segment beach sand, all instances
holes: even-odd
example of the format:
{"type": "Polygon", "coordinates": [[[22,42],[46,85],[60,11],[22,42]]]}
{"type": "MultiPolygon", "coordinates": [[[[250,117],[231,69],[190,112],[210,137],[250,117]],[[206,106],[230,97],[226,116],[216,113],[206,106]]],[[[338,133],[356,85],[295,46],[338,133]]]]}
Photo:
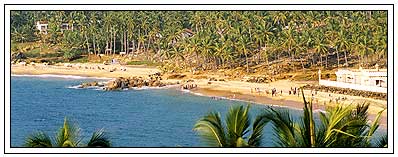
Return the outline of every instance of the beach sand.
{"type": "MultiPolygon", "coordinates": [[[[222,97],[243,100],[263,104],[283,106],[299,109],[303,109],[303,102],[301,94],[299,95],[289,95],[289,90],[296,87],[297,88],[306,84],[313,84],[317,82],[302,82],[286,80],[280,80],[269,83],[251,83],[237,80],[217,81],[210,81],[207,79],[196,79],[192,76],[183,79],[193,79],[198,88],[192,90],[192,92],[199,93],[205,96],[216,97],[222,97]],[[275,97],[270,94],[272,88],[276,88],[278,94],[275,97]],[[255,91],[257,87],[261,91],[259,92],[255,91]]],[[[38,75],[45,74],[68,75],[72,75],[92,77],[104,77],[109,78],[124,77],[141,76],[146,77],[157,72],[161,72],[157,68],[137,65],[131,66],[124,66],[116,64],[112,65],[108,65],[92,63],[77,63],[73,64],[65,63],[66,64],[53,65],[35,64],[34,66],[30,65],[11,65],[11,74],[21,74],[38,75]],[[112,72],[109,70],[115,70],[112,72]]],[[[314,106],[313,104],[314,110],[325,110],[326,104],[332,106],[336,105],[336,98],[346,98],[346,101],[340,100],[339,103],[345,105],[354,105],[358,103],[368,102],[370,103],[369,112],[371,115],[371,119],[380,111],[387,108],[387,100],[379,100],[354,96],[320,92],[313,96],[311,91],[307,90],[304,91],[307,101],[313,98],[314,106]]],[[[385,110],[382,115],[381,124],[386,125],[387,110],[385,110]]],[[[176,83],[177,82],[183,82],[182,79],[165,79],[164,82],[176,83]]],[[[213,75],[210,77],[219,77],[213,75]]]]}
{"type": "Polygon", "coordinates": [[[104,77],[109,78],[122,77],[143,76],[147,76],[161,71],[154,67],[149,67],[137,65],[127,65],[127,66],[115,64],[108,65],[92,63],[88,63],[72,64],[66,63],[64,64],[53,65],[35,64],[34,66],[30,65],[25,66],[23,65],[12,65],[11,70],[12,74],[26,74],[35,75],[48,74],[69,75],[73,75],[91,77],[104,77]],[[113,73],[109,71],[114,70],[113,73]]]}

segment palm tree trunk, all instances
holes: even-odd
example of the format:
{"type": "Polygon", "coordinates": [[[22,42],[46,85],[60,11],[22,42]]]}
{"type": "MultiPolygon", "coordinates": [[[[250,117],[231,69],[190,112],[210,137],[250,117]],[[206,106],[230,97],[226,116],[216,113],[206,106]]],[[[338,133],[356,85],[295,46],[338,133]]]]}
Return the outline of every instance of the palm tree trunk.
{"type": "Polygon", "coordinates": [[[305,72],[305,68],[301,57],[300,56],[300,61],[302,66],[303,72],[305,72]]]}
{"type": "Polygon", "coordinates": [[[128,32],[126,32],[126,46],[127,50],[126,54],[129,54],[130,47],[128,37],[128,32]]]}
{"type": "Polygon", "coordinates": [[[134,38],[132,41],[133,51],[133,52],[136,51],[135,42],[134,38]]]}
{"type": "Polygon", "coordinates": [[[339,56],[337,48],[337,45],[335,49],[336,50],[337,62],[337,69],[339,66],[339,56]]]}
{"type": "Polygon", "coordinates": [[[321,67],[322,69],[323,66],[322,55],[320,55],[321,67]]]}
{"type": "Polygon", "coordinates": [[[95,56],[96,54],[96,48],[95,41],[95,37],[93,37],[93,49],[95,56]]]}
{"type": "Polygon", "coordinates": [[[326,55],[326,61],[325,66],[327,69],[328,65],[328,52],[326,55]]]}
{"type": "Polygon", "coordinates": [[[89,40],[86,33],[85,34],[86,41],[87,47],[87,52],[90,57],[90,49],[89,44],[89,40]]]}
{"type": "Polygon", "coordinates": [[[125,54],[127,54],[127,42],[126,44],[127,35],[125,31],[124,34],[124,43],[123,41],[124,45],[125,54]]]}
{"type": "Polygon", "coordinates": [[[247,53],[243,53],[245,54],[246,62],[246,72],[249,73],[249,65],[247,53]]]}
{"type": "Polygon", "coordinates": [[[345,66],[347,67],[348,66],[347,57],[346,50],[344,51],[345,59],[345,66]]]}
{"type": "Polygon", "coordinates": [[[116,50],[116,31],[114,31],[113,38],[114,39],[113,42],[113,50],[112,54],[114,55],[116,50]]]}
{"type": "Polygon", "coordinates": [[[110,53],[109,51],[107,55],[110,55],[112,52],[113,47],[112,38],[112,31],[109,35],[109,41],[110,45],[109,50],[110,48],[110,53]]]}
{"type": "Polygon", "coordinates": [[[311,66],[313,66],[315,63],[314,64],[315,60],[314,55],[310,55],[312,56],[312,62],[311,66]]]}
{"type": "Polygon", "coordinates": [[[122,53],[124,49],[123,50],[124,44],[123,45],[124,40],[123,42],[124,36],[122,32],[122,36],[120,38],[120,48],[119,55],[121,51],[122,53]]]}

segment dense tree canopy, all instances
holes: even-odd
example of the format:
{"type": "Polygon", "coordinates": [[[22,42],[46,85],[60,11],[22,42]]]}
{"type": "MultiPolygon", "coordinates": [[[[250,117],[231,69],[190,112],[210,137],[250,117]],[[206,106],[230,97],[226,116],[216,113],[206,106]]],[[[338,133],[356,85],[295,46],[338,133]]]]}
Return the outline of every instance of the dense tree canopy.
{"type": "Polygon", "coordinates": [[[187,66],[205,69],[216,68],[228,68],[241,66],[247,68],[252,65],[267,63],[280,59],[306,60],[307,67],[314,65],[323,67],[334,66],[345,66],[348,58],[353,57],[363,64],[369,63],[373,61],[387,62],[387,11],[382,11],[11,11],[11,30],[13,42],[38,41],[83,50],[88,54],[117,54],[121,52],[143,54],[147,60],[160,61],[168,60],[187,66]],[[36,21],[48,21],[48,34],[39,33],[35,26],[36,21]],[[74,26],[73,30],[67,31],[60,29],[62,23],[67,23],[74,26]],[[337,63],[330,60],[337,58],[337,63]]]}

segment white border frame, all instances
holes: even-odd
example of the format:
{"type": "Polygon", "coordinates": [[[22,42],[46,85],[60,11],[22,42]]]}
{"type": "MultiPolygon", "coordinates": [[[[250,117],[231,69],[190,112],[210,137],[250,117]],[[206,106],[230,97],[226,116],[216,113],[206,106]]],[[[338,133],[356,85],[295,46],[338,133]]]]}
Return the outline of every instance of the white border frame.
{"type": "MultiPolygon", "coordinates": [[[[10,67],[9,63],[10,57],[10,53],[5,53],[4,61],[7,61],[4,68],[5,72],[5,98],[5,133],[6,137],[4,137],[5,143],[5,153],[267,153],[337,153],[393,153],[393,117],[397,122],[397,116],[393,116],[393,105],[397,100],[393,101],[394,86],[392,85],[393,79],[393,45],[396,46],[393,42],[393,6],[389,5],[242,5],[155,5],[97,5],[92,5],[9,5],[5,6],[5,23],[1,26],[5,28],[5,43],[5,52],[10,52],[10,10],[388,10],[388,79],[389,84],[388,89],[388,126],[389,148],[79,148],[75,149],[59,148],[53,148],[49,149],[43,148],[10,148],[10,119],[10,90],[10,67]]],[[[3,128],[0,132],[3,137],[3,128]]],[[[3,124],[3,116],[1,120],[3,124]]]]}

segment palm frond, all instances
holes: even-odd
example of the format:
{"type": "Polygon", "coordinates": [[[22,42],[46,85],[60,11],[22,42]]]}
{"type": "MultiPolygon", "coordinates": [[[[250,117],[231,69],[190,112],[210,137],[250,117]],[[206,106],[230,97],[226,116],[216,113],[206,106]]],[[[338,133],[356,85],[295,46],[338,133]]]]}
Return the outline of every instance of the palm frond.
{"type": "Polygon", "coordinates": [[[342,123],[342,120],[346,117],[350,115],[352,110],[351,109],[350,107],[344,107],[338,106],[336,107],[335,107],[331,110],[327,110],[328,114],[327,119],[328,117],[328,122],[325,135],[325,141],[331,141],[327,143],[332,143],[337,140],[336,139],[337,136],[335,136],[338,132],[335,130],[339,130],[344,123],[342,123]]]}
{"type": "Polygon", "coordinates": [[[42,132],[38,132],[38,133],[33,134],[27,137],[27,140],[26,138],[24,146],[29,147],[52,147],[52,143],[50,137],[46,134],[42,132]]]}
{"type": "Polygon", "coordinates": [[[79,135],[80,129],[76,126],[73,124],[69,124],[69,123],[66,117],[65,116],[63,127],[60,128],[56,137],[57,148],[58,147],[77,147],[80,142],[79,135]]]}
{"type": "Polygon", "coordinates": [[[220,147],[228,147],[227,144],[223,126],[221,120],[220,115],[221,114],[212,112],[213,113],[210,113],[206,116],[201,119],[195,124],[194,129],[194,130],[198,132],[202,138],[209,146],[220,147]]]}
{"type": "Polygon", "coordinates": [[[315,143],[316,139],[315,134],[315,124],[313,116],[312,103],[312,101],[308,102],[306,101],[303,88],[301,88],[304,104],[303,112],[303,116],[301,120],[300,126],[298,127],[300,131],[301,135],[302,142],[303,142],[302,146],[309,147],[315,147],[316,144],[315,143]]]}
{"type": "MultiPolygon", "coordinates": [[[[371,125],[368,132],[367,136],[369,137],[373,136],[373,135],[377,129],[378,129],[381,117],[381,115],[384,111],[384,109],[380,111],[379,111],[375,119],[371,125]]],[[[369,138],[368,138],[369,140],[371,139],[369,138]]]]}
{"type": "Polygon", "coordinates": [[[280,146],[281,147],[296,147],[297,145],[295,137],[296,131],[295,133],[295,128],[293,120],[292,120],[288,110],[284,109],[280,109],[276,110],[272,108],[268,108],[261,116],[266,119],[270,120],[272,122],[273,126],[274,134],[277,138],[275,139],[276,145],[280,146]]]}
{"type": "Polygon", "coordinates": [[[249,114],[248,115],[249,105],[245,108],[242,107],[244,106],[232,106],[229,111],[226,117],[226,125],[228,132],[228,142],[231,146],[235,146],[237,143],[238,138],[245,138],[245,134],[247,134],[249,130],[248,129],[250,125],[249,114]]]}
{"type": "Polygon", "coordinates": [[[234,146],[239,147],[249,147],[249,144],[241,137],[239,137],[236,141],[236,145],[234,146]]]}
{"type": "Polygon", "coordinates": [[[95,132],[94,132],[91,138],[87,144],[87,147],[111,147],[111,143],[109,139],[109,137],[107,137],[106,131],[105,133],[103,129],[100,130],[95,132]]]}
{"type": "Polygon", "coordinates": [[[262,143],[263,131],[264,126],[269,122],[269,119],[261,117],[262,116],[257,116],[253,124],[252,129],[253,132],[252,133],[248,140],[248,145],[256,147],[261,146],[262,143]]]}
{"type": "Polygon", "coordinates": [[[374,142],[373,147],[383,148],[387,148],[388,146],[388,138],[387,134],[382,135],[381,137],[377,137],[374,142]]]}

